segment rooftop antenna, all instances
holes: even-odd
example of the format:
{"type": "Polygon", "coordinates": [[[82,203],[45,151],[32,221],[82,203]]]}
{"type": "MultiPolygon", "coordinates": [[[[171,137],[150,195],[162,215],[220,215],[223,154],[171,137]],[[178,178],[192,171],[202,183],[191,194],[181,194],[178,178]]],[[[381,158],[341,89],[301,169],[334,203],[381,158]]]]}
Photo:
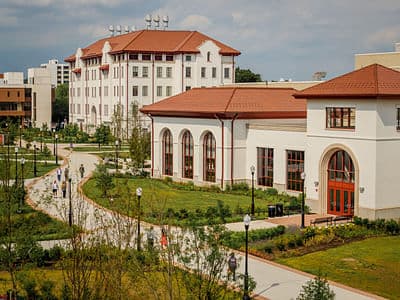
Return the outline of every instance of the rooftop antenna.
{"type": "Polygon", "coordinates": [[[154,25],[155,29],[158,29],[160,25],[160,19],[159,15],[153,17],[153,22],[155,23],[154,25]]]}
{"type": "Polygon", "coordinates": [[[165,30],[168,28],[169,19],[168,15],[164,15],[162,19],[164,31],[165,30]]]}
{"type": "Polygon", "coordinates": [[[129,26],[124,26],[124,31],[125,33],[129,33],[130,31],[130,30],[129,26]]]}
{"type": "Polygon", "coordinates": [[[121,34],[121,25],[117,25],[116,28],[117,33],[118,31],[118,34],[121,34]]]}
{"type": "Polygon", "coordinates": [[[114,26],[112,25],[110,25],[108,29],[110,32],[112,37],[113,35],[114,37],[114,26]]]}
{"type": "Polygon", "coordinates": [[[136,26],[134,25],[132,26],[131,27],[131,31],[136,31],[136,26]]]}
{"type": "Polygon", "coordinates": [[[150,29],[151,27],[151,22],[152,18],[150,14],[148,14],[148,16],[147,14],[145,18],[146,24],[146,29],[150,29]]]}

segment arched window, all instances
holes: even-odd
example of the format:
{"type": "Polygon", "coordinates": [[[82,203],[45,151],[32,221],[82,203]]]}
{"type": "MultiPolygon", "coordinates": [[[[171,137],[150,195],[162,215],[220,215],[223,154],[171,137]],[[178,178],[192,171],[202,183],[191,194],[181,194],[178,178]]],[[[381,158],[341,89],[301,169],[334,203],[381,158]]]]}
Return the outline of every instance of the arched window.
{"type": "Polygon", "coordinates": [[[207,62],[210,62],[211,54],[210,52],[207,52],[207,62]]]}
{"type": "Polygon", "coordinates": [[[188,130],[183,134],[182,141],[182,157],[183,167],[182,174],[183,178],[188,178],[193,179],[193,139],[191,134],[188,130]]]}
{"type": "Polygon", "coordinates": [[[172,135],[170,131],[171,130],[166,130],[163,135],[162,141],[163,145],[163,175],[167,175],[172,176],[173,174],[173,144],[172,135]]]}
{"type": "Polygon", "coordinates": [[[334,153],[331,158],[329,162],[328,169],[328,177],[330,181],[343,182],[349,182],[354,183],[354,166],[350,156],[346,151],[341,150],[334,153]]]}
{"type": "Polygon", "coordinates": [[[204,181],[213,182],[217,181],[216,180],[216,173],[215,169],[216,163],[216,142],[214,136],[210,132],[205,135],[203,145],[203,157],[204,155],[203,164],[203,173],[204,181]]]}

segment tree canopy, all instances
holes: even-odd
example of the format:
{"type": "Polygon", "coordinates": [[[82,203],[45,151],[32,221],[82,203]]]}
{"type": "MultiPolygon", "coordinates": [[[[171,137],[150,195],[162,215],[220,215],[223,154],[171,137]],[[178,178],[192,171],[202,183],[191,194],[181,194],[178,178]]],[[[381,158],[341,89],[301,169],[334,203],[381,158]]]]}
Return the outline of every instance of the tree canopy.
{"type": "Polygon", "coordinates": [[[53,107],[52,114],[52,118],[53,122],[55,122],[59,123],[64,121],[64,119],[68,119],[69,112],[68,101],[69,101],[68,96],[69,98],[68,93],[69,89],[68,84],[60,84],[56,89],[55,101],[53,107]]]}
{"type": "Polygon", "coordinates": [[[245,82],[261,82],[262,80],[260,74],[256,74],[254,73],[249,69],[240,69],[238,66],[235,70],[235,81],[236,83],[245,82]]]}

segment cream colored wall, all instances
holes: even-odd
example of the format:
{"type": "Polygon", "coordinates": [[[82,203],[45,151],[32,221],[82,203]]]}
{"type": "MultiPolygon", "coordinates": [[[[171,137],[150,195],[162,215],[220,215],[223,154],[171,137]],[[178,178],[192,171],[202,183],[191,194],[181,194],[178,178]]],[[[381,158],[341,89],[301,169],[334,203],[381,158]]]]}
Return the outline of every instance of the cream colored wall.
{"type": "Polygon", "coordinates": [[[356,54],[355,57],[355,69],[359,69],[372,64],[376,63],[400,71],[400,52],[388,52],[386,53],[376,53],[360,54],[356,54]]]}

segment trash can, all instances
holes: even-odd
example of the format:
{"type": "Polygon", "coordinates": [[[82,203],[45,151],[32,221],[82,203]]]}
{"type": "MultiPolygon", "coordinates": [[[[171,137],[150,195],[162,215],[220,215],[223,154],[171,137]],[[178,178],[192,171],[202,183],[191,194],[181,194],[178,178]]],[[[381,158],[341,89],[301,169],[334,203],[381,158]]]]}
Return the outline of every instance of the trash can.
{"type": "Polygon", "coordinates": [[[281,203],[277,203],[276,206],[276,216],[279,217],[283,216],[283,204],[281,203]]]}
{"type": "Polygon", "coordinates": [[[276,209],[274,205],[270,205],[269,207],[268,205],[268,217],[271,218],[275,217],[275,213],[276,209]]]}

